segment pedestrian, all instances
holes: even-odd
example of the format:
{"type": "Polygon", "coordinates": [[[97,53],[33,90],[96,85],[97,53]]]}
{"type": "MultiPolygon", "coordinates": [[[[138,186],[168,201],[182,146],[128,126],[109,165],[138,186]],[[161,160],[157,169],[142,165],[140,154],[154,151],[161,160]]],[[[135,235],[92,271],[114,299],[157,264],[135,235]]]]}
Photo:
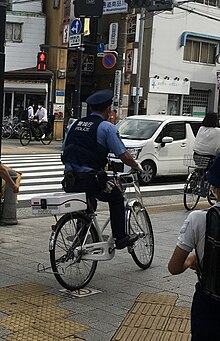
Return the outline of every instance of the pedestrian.
{"type": "Polygon", "coordinates": [[[5,181],[12,189],[14,193],[18,193],[19,188],[13,180],[7,170],[8,169],[5,169],[3,165],[0,162],[0,175],[5,181]]]}
{"type": "Polygon", "coordinates": [[[34,106],[35,106],[33,102],[31,102],[33,103],[29,105],[27,109],[28,113],[28,117],[26,118],[30,121],[33,120],[34,116],[34,106]]]}
{"type": "MultiPolygon", "coordinates": [[[[202,269],[204,250],[206,227],[206,220],[207,210],[197,210],[190,213],[180,229],[177,245],[172,255],[168,265],[168,268],[171,274],[175,275],[180,274],[189,268],[193,270],[202,269]]],[[[218,300],[209,295],[203,290],[201,282],[198,280],[195,287],[195,292],[193,298],[191,310],[191,327],[192,341],[219,341],[220,337],[220,300],[218,300]]],[[[217,199],[215,206],[220,207],[220,152],[216,157],[213,164],[207,172],[207,178],[212,187],[217,199]]],[[[212,267],[212,263],[215,260],[210,258],[206,258],[206,262],[210,262],[210,267],[212,267]]],[[[213,278],[217,276],[220,277],[218,272],[213,278]]],[[[199,271],[197,271],[198,277],[199,280],[199,271]]]]}
{"type": "Polygon", "coordinates": [[[213,159],[220,150],[220,129],[219,125],[218,116],[216,113],[210,112],[205,115],[205,116],[202,122],[195,139],[194,146],[193,151],[194,149],[194,158],[196,163],[196,158],[203,156],[210,157],[208,158],[213,159]]]}
{"type": "Polygon", "coordinates": [[[113,109],[108,119],[108,121],[115,125],[116,124],[117,116],[117,110],[115,109],[113,109]]]}
{"type": "Polygon", "coordinates": [[[43,107],[43,103],[39,103],[38,106],[38,108],[34,117],[37,118],[40,131],[41,131],[41,139],[44,139],[45,137],[45,129],[47,125],[48,121],[47,112],[46,108],[43,107]]]}
{"type": "Polygon", "coordinates": [[[104,170],[108,161],[107,156],[110,151],[120,158],[122,162],[131,167],[139,170],[143,168],[133,159],[131,155],[126,149],[119,136],[116,126],[107,121],[111,110],[113,94],[112,90],[100,90],[88,97],[86,101],[90,108],[92,113],[88,116],[78,120],[70,127],[63,145],[64,149],[62,159],[65,165],[65,175],[62,182],[65,192],[86,192],[88,198],[92,199],[96,198],[102,201],[109,203],[110,215],[112,232],[113,236],[116,240],[116,248],[121,249],[134,243],[138,238],[137,234],[129,235],[126,234],[125,225],[125,214],[124,199],[123,195],[117,186],[112,183],[109,185],[106,172],[104,170]]]}

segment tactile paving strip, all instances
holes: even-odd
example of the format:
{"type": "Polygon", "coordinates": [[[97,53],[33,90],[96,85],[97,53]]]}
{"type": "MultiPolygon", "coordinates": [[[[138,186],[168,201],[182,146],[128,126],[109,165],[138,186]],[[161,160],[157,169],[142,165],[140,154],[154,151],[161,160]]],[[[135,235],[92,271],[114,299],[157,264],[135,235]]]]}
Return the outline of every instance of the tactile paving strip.
{"type": "Polygon", "coordinates": [[[0,326],[8,330],[7,335],[2,335],[1,338],[8,341],[65,341],[84,341],[79,337],[75,337],[74,334],[89,329],[87,326],[78,323],[71,320],[67,320],[68,316],[74,312],[54,305],[64,299],[60,296],[54,295],[48,293],[48,287],[34,283],[28,283],[26,284],[15,285],[5,288],[0,288],[0,295],[1,299],[0,304],[0,312],[2,313],[2,317],[0,317],[0,326]]]}
{"type": "Polygon", "coordinates": [[[186,307],[175,306],[178,297],[176,296],[147,293],[141,293],[137,298],[135,303],[127,315],[121,326],[111,340],[114,341],[187,341],[191,341],[190,328],[190,308],[186,307]]]}

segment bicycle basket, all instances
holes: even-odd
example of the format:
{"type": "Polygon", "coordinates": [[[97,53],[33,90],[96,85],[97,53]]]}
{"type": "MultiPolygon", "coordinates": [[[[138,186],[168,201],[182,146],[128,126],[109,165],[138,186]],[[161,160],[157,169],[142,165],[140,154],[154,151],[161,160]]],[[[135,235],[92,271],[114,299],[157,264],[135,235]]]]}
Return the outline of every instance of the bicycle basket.
{"type": "Polygon", "coordinates": [[[183,164],[186,166],[194,168],[199,168],[206,169],[208,166],[210,162],[210,158],[208,157],[197,155],[191,156],[193,155],[187,155],[187,153],[184,157],[183,164]]]}

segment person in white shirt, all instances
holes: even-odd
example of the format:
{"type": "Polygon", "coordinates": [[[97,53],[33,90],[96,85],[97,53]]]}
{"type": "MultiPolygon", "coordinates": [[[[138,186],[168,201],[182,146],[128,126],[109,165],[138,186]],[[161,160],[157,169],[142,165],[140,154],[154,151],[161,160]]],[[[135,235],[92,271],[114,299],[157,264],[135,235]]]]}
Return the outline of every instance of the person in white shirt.
{"type": "Polygon", "coordinates": [[[28,106],[27,111],[28,109],[28,119],[29,121],[33,119],[34,117],[34,104],[30,104],[32,105],[28,106]]]}
{"type": "Polygon", "coordinates": [[[38,110],[36,111],[35,118],[37,118],[39,126],[40,129],[42,134],[41,139],[45,138],[45,127],[47,126],[48,120],[46,107],[45,109],[41,103],[38,106],[38,110]]]}
{"type": "Polygon", "coordinates": [[[202,122],[202,124],[197,133],[195,141],[193,151],[194,149],[194,155],[205,156],[207,156],[213,159],[220,150],[220,130],[219,126],[218,117],[216,113],[207,113],[202,122]]]}

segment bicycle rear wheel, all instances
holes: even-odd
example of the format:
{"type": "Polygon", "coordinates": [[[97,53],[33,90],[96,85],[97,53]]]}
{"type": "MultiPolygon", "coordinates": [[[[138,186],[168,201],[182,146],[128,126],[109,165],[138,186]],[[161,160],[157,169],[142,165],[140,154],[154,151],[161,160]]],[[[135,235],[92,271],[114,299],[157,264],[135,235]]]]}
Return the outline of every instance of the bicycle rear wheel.
{"type": "Polygon", "coordinates": [[[139,234],[139,239],[135,243],[131,253],[133,259],[138,266],[143,269],[148,269],[151,264],[153,259],[154,251],[154,240],[153,231],[150,219],[148,214],[146,210],[139,201],[135,201],[132,206],[132,207],[128,212],[128,233],[130,234],[134,233],[139,234]]]}
{"type": "Polygon", "coordinates": [[[72,291],[85,287],[91,280],[95,272],[97,265],[97,261],[86,260],[82,259],[83,253],[83,245],[87,243],[94,243],[99,241],[98,235],[94,226],[87,218],[85,214],[78,212],[74,213],[66,214],[60,218],[56,225],[56,231],[51,236],[52,244],[50,250],[50,260],[52,269],[55,277],[60,284],[65,288],[72,291]]]}
{"type": "Polygon", "coordinates": [[[196,171],[192,171],[189,175],[184,186],[184,198],[183,196],[184,207],[188,210],[192,210],[195,208],[199,201],[200,197],[198,190],[200,183],[199,177],[199,173],[195,170],[196,171]]]}
{"type": "Polygon", "coordinates": [[[41,139],[41,141],[44,145],[48,145],[52,142],[53,138],[53,133],[52,132],[50,133],[46,133],[46,135],[44,139],[41,139]]]}
{"type": "Polygon", "coordinates": [[[22,130],[22,131],[19,138],[20,139],[20,143],[24,146],[28,145],[30,143],[31,139],[31,133],[30,129],[26,129],[22,130]]]}
{"type": "Polygon", "coordinates": [[[216,202],[217,200],[215,195],[211,188],[211,186],[209,183],[208,188],[208,193],[207,198],[208,202],[212,207],[216,202]]]}

